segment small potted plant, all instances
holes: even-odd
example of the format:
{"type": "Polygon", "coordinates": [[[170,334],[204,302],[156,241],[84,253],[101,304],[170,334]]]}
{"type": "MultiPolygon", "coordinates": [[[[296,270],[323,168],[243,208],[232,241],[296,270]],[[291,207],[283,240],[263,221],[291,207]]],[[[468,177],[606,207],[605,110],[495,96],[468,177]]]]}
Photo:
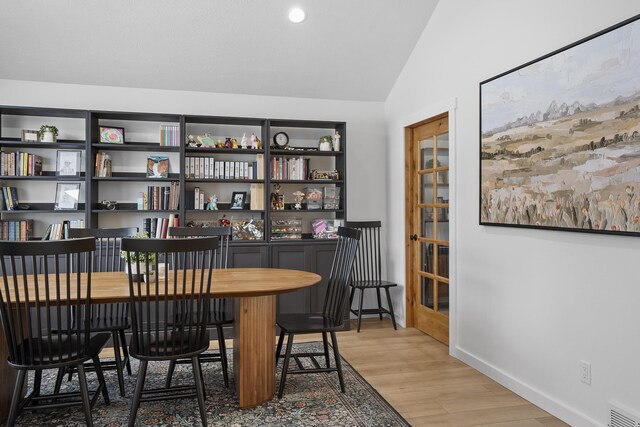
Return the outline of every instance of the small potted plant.
{"type": "MultiPolygon", "coordinates": [[[[151,275],[153,272],[152,266],[153,267],[156,261],[156,257],[155,253],[145,253],[131,252],[129,256],[127,256],[127,252],[121,249],[120,253],[120,257],[126,261],[127,263],[131,265],[131,271],[133,275],[140,274],[146,274],[146,267],[148,264],[150,271],[151,275]],[[140,271],[138,271],[138,263],[140,266],[140,271]]],[[[132,237],[137,238],[149,238],[148,233],[137,233],[132,237]]],[[[128,268],[124,271],[128,272],[128,268]]]]}
{"type": "Polygon", "coordinates": [[[52,125],[42,125],[40,128],[41,141],[44,142],[56,142],[58,134],[58,129],[56,126],[52,125]]]}

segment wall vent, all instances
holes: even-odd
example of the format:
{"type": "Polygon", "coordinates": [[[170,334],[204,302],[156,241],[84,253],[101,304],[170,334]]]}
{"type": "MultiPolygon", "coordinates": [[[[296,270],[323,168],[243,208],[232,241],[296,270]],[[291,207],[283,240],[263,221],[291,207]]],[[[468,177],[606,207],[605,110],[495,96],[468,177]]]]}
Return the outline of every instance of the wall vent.
{"type": "Polygon", "coordinates": [[[622,409],[619,405],[609,402],[609,420],[608,427],[640,427],[640,416],[636,415],[625,409],[622,409]]]}

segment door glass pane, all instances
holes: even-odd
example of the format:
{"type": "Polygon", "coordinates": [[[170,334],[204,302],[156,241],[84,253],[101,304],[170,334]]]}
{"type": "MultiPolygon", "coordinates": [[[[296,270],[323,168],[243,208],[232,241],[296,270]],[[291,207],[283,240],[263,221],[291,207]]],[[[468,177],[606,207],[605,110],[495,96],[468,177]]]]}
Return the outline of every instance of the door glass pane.
{"type": "Polygon", "coordinates": [[[438,166],[449,166],[448,156],[449,142],[449,135],[450,134],[447,133],[436,136],[436,145],[437,149],[438,163],[437,161],[438,166]]]}
{"type": "Polygon", "coordinates": [[[421,305],[434,310],[434,284],[432,279],[421,276],[421,305]]]}
{"type": "Polygon", "coordinates": [[[434,232],[434,214],[435,208],[423,208],[419,211],[421,211],[422,219],[421,223],[422,225],[420,238],[421,237],[433,239],[437,238],[434,232]]]}
{"type": "Polygon", "coordinates": [[[433,137],[428,139],[421,140],[419,141],[420,159],[420,169],[427,169],[433,167],[433,137]]]}
{"type": "Polygon", "coordinates": [[[449,246],[439,245],[438,246],[437,274],[440,277],[449,278],[449,246]]]}
{"type": "Polygon", "coordinates": [[[420,175],[420,184],[421,188],[420,195],[420,203],[425,204],[430,204],[434,203],[433,180],[436,173],[432,172],[420,175]]]}
{"type": "Polygon", "coordinates": [[[444,315],[448,315],[449,311],[449,287],[448,283],[438,282],[438,292],[437,311],[444,315]]]}
{"type": "Polygon", "coordinates": [[[421,243],[421,261],[420,270],[424,272],[430,273],[434,273],[434,265],[433,248],[434,244],[430,243],[421,243]]]}

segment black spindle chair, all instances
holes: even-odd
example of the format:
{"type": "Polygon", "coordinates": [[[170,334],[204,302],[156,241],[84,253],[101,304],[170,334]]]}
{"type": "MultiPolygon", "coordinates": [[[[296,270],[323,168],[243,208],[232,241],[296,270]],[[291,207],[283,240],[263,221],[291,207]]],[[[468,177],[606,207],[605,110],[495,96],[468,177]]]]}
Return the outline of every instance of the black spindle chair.
{"type": "Polygon", "coordinates": [[[0,307],[2,323],[8,348],[8,364],[18,372],[6,426],[13,426],[19,413],[25,409],[37,410],[82,404],[87,426],[92,426],[91,408],[101,393],[107,406],[110,402],[100,364],[99,353],[110,337],[108,333],[91,335],[91,323],[88,314],[91,301],[91,274],[90,269],[85,273],[73,273],[72,264],[83,262],[91,264],[91,253],[95,248],[95,238],[58,241],[30,241],[24,242],[0,241],[0,264],[3,280],[0,292],[0,307]],[[80,392],[62,393],[57,392],[44,396],[39,394],[43,370],[64,368],[74,366],[78,373],[80,392]],[[99,385],[93,395],[89,395],[84,363],[91,360],[94,364],[99,385]],[[34,371],[34,390],[25,398],[23,394],[28,371],[34,371]],[[72,311],[85,314],[79,319],[74,318],[72,311]]]}
{"type": "Polygon", "coordinates": [[[357,316],[357,332],[360,331],[362,315],[377,314],[382,318],[383,314],[389,314],[391,318],[394,329],[397,329],[389,288],[397,286],[394,282],[387,281],[382,279],[381,244],[381,221],[349,221],[345,225],[350,228],[358,229],[362,233],[351,278],[350,311],[357,316]],[[376,291],[378,308],[363,309],[364,292],[370,288],[376,291]],[[358,309],[351,309],[356,289],[360,290],[358,309]],[[381,301],[381,288],[385,290],[388,306],[388,310],[383,307],[381,301]]]}
{"type": "MultiPolygon", "coordinates": [[[[125,397],[125,388],[123,371],[126,366],[127,373],[131,376],[131,368],[127,346],[125,331],[130,328],[129,309],[129,303],[91,304],[91,332],[110,332],[112,338],[114,353],[114,361],[102,361],[102,370],[116,370],[121,397],[125,397]],[[119,351],[122,350],[122,358],[119,351]]],[[[120,256],[120,246],[122,237],[133,237],[138,231],[137,227],[130,228],[92,229],[69,229],[69,238],[92,237],[96,239],[96,248],[92,262],[92,272],[105,272],[124,271],[125,262],[120,256]]],[[[56,391],[60,388],[62,376],[59,375],[56,385],[56,391]]],[[[70,370],[69,374],[70,378],[74,370],[70,370]]],[[[87,268],[81,264],[80,268],[87,268]]]]}
{"type": "MultiPolygon", "coordinates": [[[[200,362],[221,362],[225,387],[229,387],[228,364],[223,326],[233,324],[232,301],[221,298],[211,298],[209,304],[209,311],[207,323],[210,327],[216,327],[219,350],[205,353],[200,356],[200,362]]],[[[171,227],[168,230],[168,236],[186,238],[209,237],[215,236],[220,238],[220,246],[214,258],[214,268],[219,269],[226,269],[228,262],[228,249],[232,231],[231,227],[171,227]]],[[[183,359],[181,360],[172,360],[167,374],[166,387],[170,386],[172,377],[176,364],[190,363],[189,360],[183,359]]]]}
{"type": "Polygon", "coordinates": [[[278,393],[278,398],[282,398],[287,374],[296,374],[330,372],[337,371],[342,392],[345,392],[340,356],[335,331],[342,328],[347,309],[349,281],[360,235],[360,230],[339,227],[338,232],[338,240],[332,265],[328,280],[328,284],[322,313],[281,314],[277,316],[276,322],[281,331],[276,351],[276,364],[279,358],[285,335],[287,335],[287,344],[278,393]],[[324,353],[291,353],[295,334],[307,334],[309,333],[322,333],[324,349],[324,353]],[[331,334],[335,363],[336,367],[331,367],[328,346],[327,332],[331,334]],[[305,368],[300,360],[301,357],[309,357],[314,368],[305,368]],[[292,356],[300,369],[294,370],[289,370],[289,361],[292,356]],[[326,367],[321,367],[314,356],[324,356],[326,367]]]}
{"type": "Polygon", "coordinates": [[[128,264],[132,334],[130,345],[130,356],[140,360],[135,392],[132,401],[128,426],[133,427],[140,402],[189,397],[197,397],[203,427],[207,425],[204,397],[204,384],[198,356],[209,348],[209,333],[207,329],[209,299],[215,255],[219,242],[217,236],[197,239],[122,239],[122,248],[127,254],[127,259],[136,260],[128,264]],[[148,363],[154,361],[168,361],[190,357],[194,376],[195,387],[188,385],[152,389],[143,391],[148,363]],[[156,262],[152,268],[148,263],[143,269],[139,260],[143,254],[145,259],[155,256],[156,262]],[[159,277],[158,262],[164,263],[165,277],[159,277]],[[144,274],[132,274],[133,263],[144,274]]]}

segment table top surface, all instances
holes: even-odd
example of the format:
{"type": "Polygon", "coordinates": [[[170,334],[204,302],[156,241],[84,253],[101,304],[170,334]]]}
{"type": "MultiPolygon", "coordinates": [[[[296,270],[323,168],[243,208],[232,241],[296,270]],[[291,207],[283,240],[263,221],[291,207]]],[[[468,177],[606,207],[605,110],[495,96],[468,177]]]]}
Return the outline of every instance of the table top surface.
{"type": "MultiPolygon", "coordinates": [[[[211,288],[211,296],[218,297],[250,297],[272,295],[289,292],[316,284],[321,281],[321,276],[314,273],[296,270],[269,268],[231,268],[227,269],[214,270],[211,288]]],[[[112,303],[129,301],[129,285],[127,273],[123,272],[93,272],[91,276],[91,303],[112,303]]],[[[29,293],[31,297],[36,293],[31,275],[29,281],[29,293]]],[[[45,280],[38,280],[40,292],[44,292],[45,280]]]]}

